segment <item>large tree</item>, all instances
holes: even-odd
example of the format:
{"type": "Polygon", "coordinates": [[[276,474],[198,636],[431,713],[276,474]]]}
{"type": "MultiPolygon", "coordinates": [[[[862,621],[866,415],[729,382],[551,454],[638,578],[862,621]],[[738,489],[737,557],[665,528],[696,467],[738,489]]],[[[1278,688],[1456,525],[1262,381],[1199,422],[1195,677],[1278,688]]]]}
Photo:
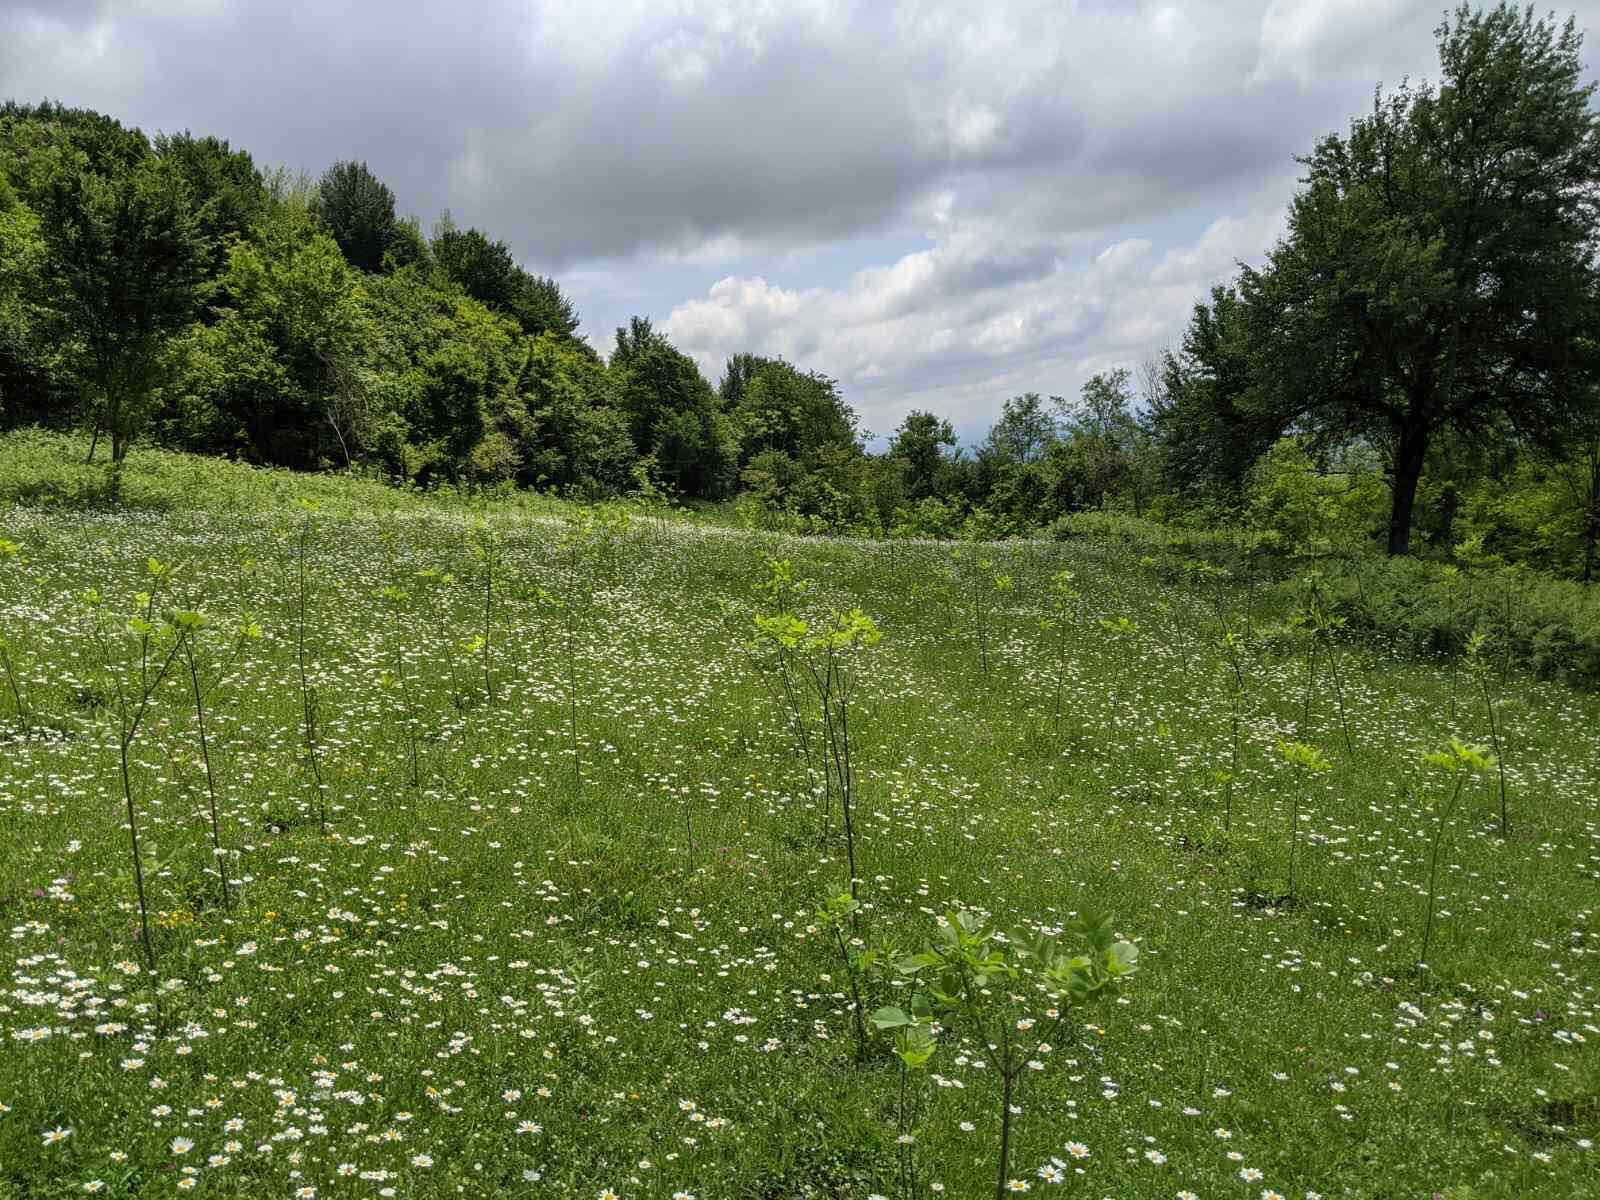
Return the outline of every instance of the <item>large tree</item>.
{"type": "Polygon", "coordinates": [[[957,440],[951,422],[930,412],[911,410],[891,437],[886,456],[900,466],[907,497],[915,501],[939,494],[948,462],[944,449],[956,446],[957,440]]]}
{"type": "Polygon", "coordinates": [[[1235,288],[1214,287],[1208,301],[1197,302],[1180,348],[1163,354],[1160,364],[1161,378],[1150,399],[1148,421],[1154,435],[1160,468],[1167,486],[1188,498],[1240,503],[1252,465],[1281,437],[1288,419],[1270,404],[1259,404],[1255,389],[1245,308],[1235,288]]]}
{"type": "Polygon", "coordinates": [[[370,273],[379,271],[383,265],[385,253],[396,239],[397,222],[394,193],[362,162],[342,161],[329,168],[320,179],[316,199],[316,210],[351,265],[370,273]]]}
{"type": "Polygon", "coordinates": [[[731,482],[737,451],[732,431],[717,394],[703,378],[693,360],[675,349],[647,318],[635,317],[616,331],[616,345],[609,364],[618,407],[625,416],[639,458],[653,461],[655,474],[662,484],[691,497],[715,497],[731,482]]]}
{"type": "Polygon", "coordinates": [[[39,197],[40,228],[46,250],[47,298],[62,338],[70,344],[69,358],[96,436],[109,434],[114,468],[120,465],[151,411],[156,388],[169,371],[168,345],[172,337],[195,318],[210,254],[183,175],[173,161],[147,157],[109,177],[94,173],[81,153],[65,152],[39,197]]]}
{"type": "Polygon", "coordinates": [[[475,227],[460,231],[446,213],[439,223],[430,248],[435,265],[452,281],[478,301],[515,319],[524,333],[536,337],[547,332],[569,338],[580,324],[575,308],[552,279],[530,273],[517,263],[505,242],[492,239],[475,227]]]}
{"type": "Polygon", "coordinates": [[[1600,179],[1600,129],[1579,57],[1581,38],[1572,20],[1560,27],[1503,3],[1485,12],[1461,7],[1438,27],[1441,84],[1403,85],[1352,124],[1347,136],[1329,135],[1302,161],[1308,170],[1289,213],[1288,231],[1262,270],[1244,270],[1239,288],[1248,308],[1256,407],[1331,440],[1366,438],[1386,453],[1392,474],[1388,551],[1408,554],[1415,496],[1429,446],[1446,429],[1474,438],[1492,433],[1538,442],[1555,439],[1571,405],[1595,376],[1596,360],[1585,337],[1595,320],[1593,243],[1600,179]]]}
{"type": "Polygon", "coordinates": [[[719,391],[741,443],[740,462],[747,463],[759,453],[775,451],[809,467],[823,451],[831,449],[855,450],[858,446],[857,416],[840,395],[834,380],[818,372],[803,372],[784,360],[738,355],[731,360],[719,391]]]}

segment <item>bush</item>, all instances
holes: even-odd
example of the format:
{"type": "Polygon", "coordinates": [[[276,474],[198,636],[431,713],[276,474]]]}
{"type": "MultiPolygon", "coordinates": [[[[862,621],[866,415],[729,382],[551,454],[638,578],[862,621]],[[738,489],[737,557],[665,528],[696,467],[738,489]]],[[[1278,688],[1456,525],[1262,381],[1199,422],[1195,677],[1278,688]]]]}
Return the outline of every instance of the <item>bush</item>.
{"type": "Polygon", "coordinates": [[[1512,567],[1467,575],[1456,573],[1443,565],[1411,559],[1376,559],[1354,562],[1328,574],[1331,606],[1353,631],[1379,637],[1419,654],[1458,654],[1472,631],[1482,629],[1501,653],[1508,652],[1513,662],[1541,677],[1560,679],[1584,688],[1600,688],[1600,592],[1580,584],[1545,578],[1512,567]]]}
{"type": "Polygon", "coordinates": [[[1246,529],[1181,530],[1122,514],[1090,512],[1061,517],[1048,530],[1055,539],[1100,539],[1117,544],[1119,553],[1170,583],[1184,577],[1186,564],[1198,561],[1223,568],[1235,577],[1276,583],[1260,597],[1265,605],[1287,611],[1298,602],[1303,574],[1314,565],[1321,572],[1332,613],[1344,619],[1349,634],[1420,656],[1459,654],[1471,633],[1479,628],[1488,634],[1497,654],[1509,653],[1513,663],[1533,674],[1600,691],[1600,589],[1512,567],[1488,566],[1467,573],[1440,562],[1359,554],[1311,559],[1278,551],[1278,539],[1246,529]]]}

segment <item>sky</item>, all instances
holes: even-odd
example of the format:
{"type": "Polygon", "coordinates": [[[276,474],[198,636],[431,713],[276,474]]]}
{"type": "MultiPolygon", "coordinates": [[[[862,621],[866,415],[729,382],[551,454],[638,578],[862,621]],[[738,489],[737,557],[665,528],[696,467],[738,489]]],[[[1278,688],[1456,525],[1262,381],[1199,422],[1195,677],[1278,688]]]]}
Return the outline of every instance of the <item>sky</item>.
{"type": "MultiPolygon", "coordinates": [[[[0,96],[92,107],[147,130],[214,134],[250,151],[259,164],[319,173],[338,159],[365,160],[427,229],[442,211],[505,242],[529,269],[554,276],[579,307],[585,336],[604,354],[630,315],[647,315],[715,381],[733,352],[771,354],[833,377],[869,432],[884,436],[916,407],[949,416],[965,440],[979,439],[1009,395],[1074,395],[1092,373],[1138,363],[1178,343],[1195,301],[1265,253],[1280,234],[1303,152],[1371,106],[1375,86],[1434,76],[1441,0],[981,0],[749,0],[269,0],[0,0],[0,96]]],[[[1589,0],[1571,11],[1591,29],[1600,0],[1589,0]]]]}

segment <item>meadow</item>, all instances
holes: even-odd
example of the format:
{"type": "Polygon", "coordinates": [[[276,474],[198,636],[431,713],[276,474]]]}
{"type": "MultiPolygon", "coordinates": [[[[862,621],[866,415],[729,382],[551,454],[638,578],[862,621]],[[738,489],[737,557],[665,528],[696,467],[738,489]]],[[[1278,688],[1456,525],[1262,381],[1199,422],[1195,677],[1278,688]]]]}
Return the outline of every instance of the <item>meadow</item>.
{"type": "Polygon", "coordinates": [[[1600,1193],[1600,699],[1523,673],[1489,642],[1463,660],[1420,658],[1339,628],[1308,585],[1299,610],[1269,606],[1248,582],[1096,539],[952,545],[775,537],[684,522],[651,511],[508,501],[482,506],[142,452],[130,459],[122,509],[93,506],[68,467],[32,447],[0,479],[0,922],[9,950],[0,992],[0,1196],[441,1197],[465,1195],[742,1200],[1046,1193],[1094,1197],[1587,1197],[1600,1193]]]}

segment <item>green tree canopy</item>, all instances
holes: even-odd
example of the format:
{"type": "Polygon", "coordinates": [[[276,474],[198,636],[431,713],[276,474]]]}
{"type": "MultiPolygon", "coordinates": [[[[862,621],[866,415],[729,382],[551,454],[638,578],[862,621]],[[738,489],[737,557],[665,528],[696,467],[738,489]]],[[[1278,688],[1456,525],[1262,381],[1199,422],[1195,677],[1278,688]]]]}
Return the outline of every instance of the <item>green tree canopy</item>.
{"type": "MultiPolygon", "coordinates": [[[[982,449],[984,455],[1008,464],[1030,464],[1043,459],[1050,445],[1058,437],[1059,425],[1039,393],[1032,392],[1006,399],[1000,416],[991,427],[982,449]]],[[[1058,408],[1063,404],[1059,397],[1051,397],[1050,404],[1058,408]]]]}
{"type": "Polygon", "coordinates": [[[385,254],[395,240],[397,222],[394,193],[363,162],[341,161],[329,168],[322,176],[317,189],[315,208],[349,263],[360,270],[371,273],[382,269],[385,254]]]}
{"type": "Polygon", "coordinates": [[[92,171],[84,154],[64,150],[69,157],[56,165],[39,200],[40,227],[45,245],[46,303],[72,345],[68,358],[96,434],[105,431],[111,439],[113,465],[118,467],[149,416],[156,387],[169,371],[168,342],[196,316],[211,249],[202,232],[183,173],[172,161],[147,157],[107,178],[92,171]]]}
{"type": "Polygon", "coordinates": [[[941,477],[947,464],[944,449],[956,446],[956,438],[950,422],[930,412],[913,410],[904,419],[891,438],[887,452],[890,459],[898,463],[903,474],[906,496],[913,501],[939,494],[941,477]]]}
{"type": "Polygon", "coordinates": [[[1583,83],[1579,32],[1502,3],[1481,13],[1462,6],[1437,29],[1442,79],[1438,87],[1406,84],[1384,97],[1343,136],[1330,134],[1303,162],[1308,171],[1290,209],[1288,231],[1262,270],[1245,270],[1239,287],[1246,306],[1257,410],[1330,439],[1366,438],[1386,452],[1393,473],[1388,551],[1409,553],[1415,495],[1429,446],[1444,429],[1480,437],[1498,433],[1538,443],[1557,436],[1570,405],[1596,375],[1596,359],[1585,338],[1596,319],[1593,244],[1600,179],[1600,120],[1589,106],[1594,87],[1583,83]]]}
{"type": "Polygon", "coordinates": [[[732,389],[726,376],[721,391],[724,401],[731,391],[739,396],[728,412],[740,439],[742,463],[764,451],[777,451],[809,466],[825,448],[853,449],[858,446],[856,416],[840,396],[835,381],[817,372],[803,372],[783,360],[738,356],[750,369],[741,384],[732,389]]]}
{"type": "Polygon", "coordinates": [[[571,337],[579,323],[575,309],[553,280],[529,273],[516,262],[505,242],[491,239],[478,229],[458,230],[445,214],[431,243],[432,258],[439,270],[474,299],[515,319],[524,333],[535,337],[546,332],[571,337]]]}
{"type": "Polygon", "coordinates": [[[267,187],[249,152],[232,149],[227,141],[212,137],[197,137],[186,131],[180,134],[159,134],[154,141],[155,156],[174,165],[186,182],[200,233],[213,248],[213,258],[207,273],[217,275],[227,266],[228,239],[247,236],[261,219],[268,199],[267,187]]]}
{"type": "Polygon", "coordinates": [[[1252,466],[1277,440],[1288,420],[1271,406],[1259,403],[1254,392],[1245,308],[1235,287],[1214,286],[1209,300],[1196,303],[1180,349],[1167,352],[1161,360],[1161,380],[1148,415],[1163,476],[1185,498],[1215,500],[1233,506],[1240,504],[1252,466]]]}
{"type": "Polygon", "coordinates": [[[610,368],[614,376],[618,406],[627,419],[638,457],[652,461],[660,482],[689,496],[710,497],[719,495],[730,485],[738,449],[732,431],[718,398],[692,359],[675,349],[647,318],[633,317],[628,326],[618,328],[610,368]]]}

